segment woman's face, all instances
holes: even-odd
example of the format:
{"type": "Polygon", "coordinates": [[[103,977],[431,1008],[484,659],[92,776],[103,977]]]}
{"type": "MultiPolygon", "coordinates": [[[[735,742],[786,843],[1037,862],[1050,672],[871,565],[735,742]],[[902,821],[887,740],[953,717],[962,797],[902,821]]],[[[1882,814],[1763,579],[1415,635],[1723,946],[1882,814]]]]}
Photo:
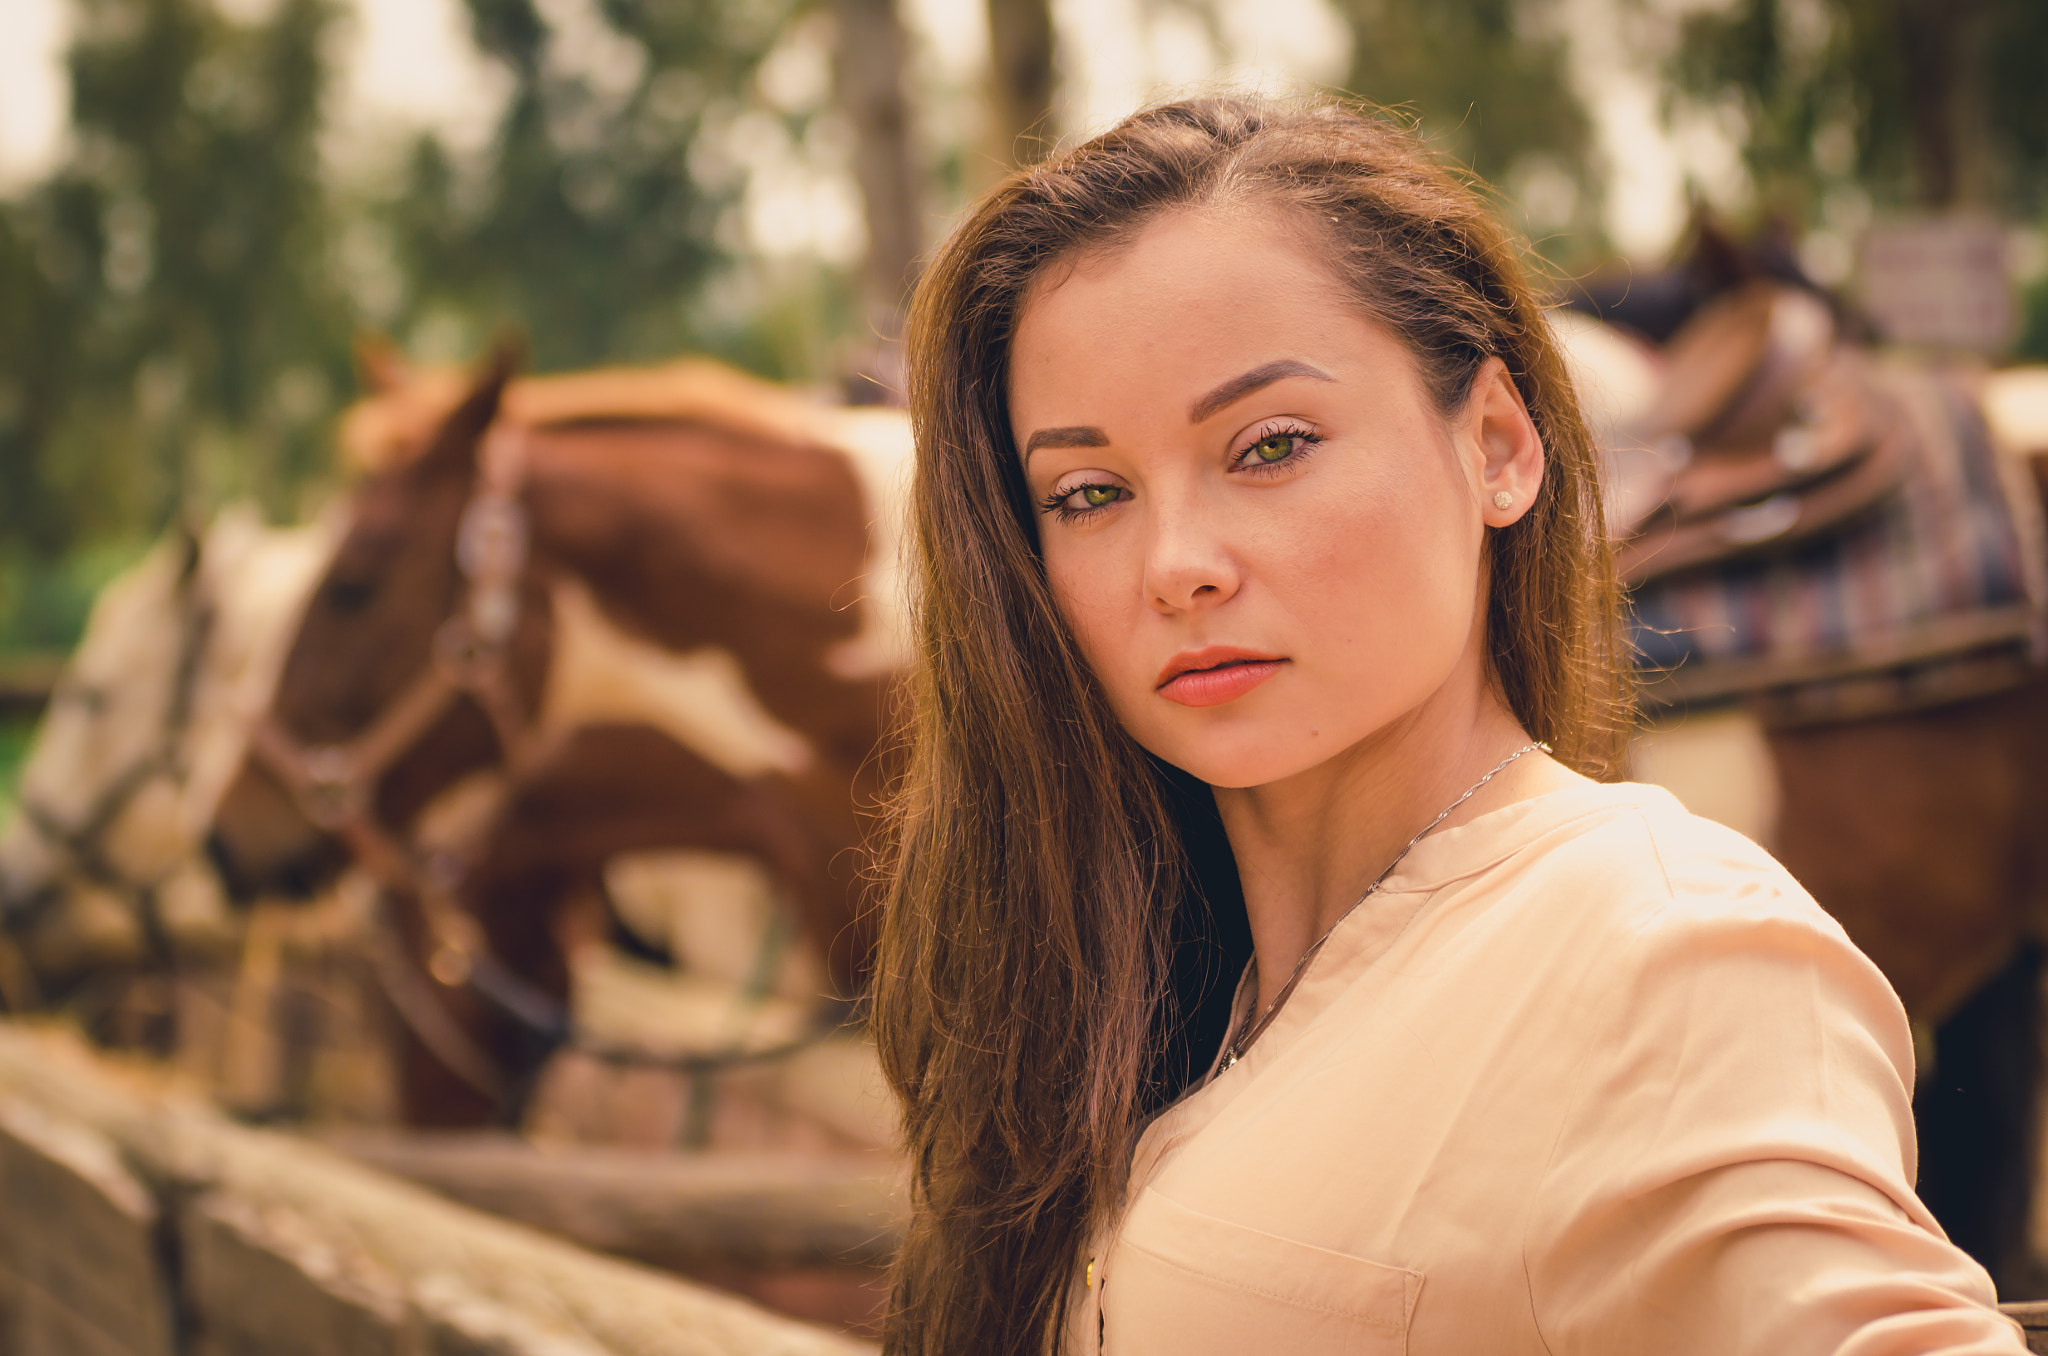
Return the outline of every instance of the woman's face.
{"type": "Polygon", "coordinates": [[[1261,786],[1309,769],[1377,734],[1451,690],[1484,688],[1481,552],[1485,529],[1515,520],[1536,492],[1541,446],[1499,363],[1488,363],[1462,413],[1440,417],[1411,358],[1390,332],[1364,318],[1333,271],[1267,207],[1255,203],[1171,215],[1149,226],[1132,243],[1052,275],[1027,301],[1013,343],[1009,403],[1055,597],[1122,722],[1146,749],[1218,787],[1261,786]]]}

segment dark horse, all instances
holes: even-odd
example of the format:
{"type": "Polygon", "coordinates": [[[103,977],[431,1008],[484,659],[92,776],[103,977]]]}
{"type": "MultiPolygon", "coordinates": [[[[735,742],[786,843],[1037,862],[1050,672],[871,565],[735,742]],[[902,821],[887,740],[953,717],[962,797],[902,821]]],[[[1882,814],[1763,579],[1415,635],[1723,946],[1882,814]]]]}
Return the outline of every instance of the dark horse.
{"type": "Polygon", "coordinates": [[[871,553],[867,499],[847,452],[804,434],[801,420],[765,418],[757,400],[788,398],[703,367],[614,378],[601,394],[628,389],[624,415],[529,399],[525,416],[502,409],[510,363],[502,354],[431,410],[354,492],[348,533],[309,604],[248,762],[220,805],[210,849],[235,890],[311,889],[353,859],[377,876],[391,905],[379,979],[401,1021],[401,1101],[413,1124],[471,1124],[511,1115],[565,1030],[566,947],[602,904],[602,865],[616,853],[665,846],[742,853],[761,862],[799,913],[841,992],[854,990],[866,948],[858,927],[860,804],[879,788],[873,757],[883,720],[883,678],[846,658],[863,622],[861,584],[871,553]],[[619,653],[645,655],[688,700],[666,720],[635,718],[632,701],[568,661],[593,632],[619,653]],[[471,831],[429,852],[413,833],[432,803],[481,784],[471,831]]]}
{"type": "MultiPolygon", "coordinates": [[[[1768,845],[1887,975],[1925,1035],[1915,1106],[1920,1145],[1920,1193],[1954,1239],[1987,1266],[2008,1296],[2041,1292],[2028,1234],[2038,1152],[2043,922],[2048,922],[2048,677],[2029,662],[2028,628],[2038,640],[2042,598],[2021,577],[2042,567],[2039,539],[1980,520],[1949,538],[1968,572],[2002,549],[2010,556],[2007,584],[1922,633],[1950,628],[1946,649],[1885,653],[1886,638],[1855,630],[1830,653],[1811,646],[1802,663],[1712,666],[1688,641],[1674,680],[1651,685],[1687,697],[1686,680],[1736,674],[1715,693],[1695,680],[1688,699],[1739,697],[1761,716],[1780,807],[1768,845]]],[[[1686,558],[1677,588],[1714,603],[1720,630],[1741,630],[1746,607],[1788,613],[1786,597],[1836,599],[1885,569],[1925,568],[1926,542],[1891,540],[1887,551],[1868,550],[1867,526],[1917,490],[1911,481],[1873,498],[1853,482],[1868,473],[1872,493],[1885,483],[1873,454],[1856,469],[1857,439],[1830,431],[1860,416],[1830,414],[1827,393],[1787,419],[1799,432],[1774,455],[1747,455],[1786,435],[1769,421],[1722,441],[1730,451],[1685,463],[1726,479],[1727,526],[1766,534],[1805,511],[1848,515],[1779,551],[1786,568],[1704,545],[1709,512],[1684,520],[1685,487],[1674,489],[1650,527],[1622,552],[1657,623],[1682,626],[1683,608],[1663,608],[1654,550],[1686,558]],[[1823,571],[1847,565],[1810,595],[1795,595],[1802,559],[1823,571]],[[1862,529],[1862,544],[1830,558],[1847,533],[1862,529]],[[1842,470],[1816,464],[1840,453],[1842,470]]],[[[1680,386],[1687,356],[1730,374],[1730,349],[1699,338],[1751,300],[1777,295],[1781,314],[1816,311],[1815,334],[1857,335],[1857,318],[1803,278],[1785,248],[1741,249],[1703,223],[1691,259],[1670,274],[1607,290],[1594,286],[1581,307],[1662,344],[1672,361],[1665,404],[1692,399],[1680,386]]],[[[1821,337],[1809,357],[1816,382],[1863,371],[1870,411],[1940,385],[1962,438],[1978,438],[1976,473],[1991,463],[1967,375],[1871,365],[1859,350],[1821,337]]],[[[1779,372],[1750,375],[1720,416],[1720,431],[1767,408],[1766,388],[1804,360],[1783,354],[1779,372]]],[[[2031,517],[2034,487],[2007,482],[2005,495],[1983,490],[2016,520],[2031,517]]],[[[1952,481],[1968,478],[1957,453],[1939,463],[1952,481]]],[[[1651,649],[1671,649],[1654,624],[1640,634],[1651,649]]],[[[1690,489],[1696,498],[1719,493],[1703,475],[1690,489]]],[[[2048,480],[2038,455],[2031,469],[2045,492],[2048,480]]],[[[2006,447],[2006,458],[2048,448],[2006,447]]]]}

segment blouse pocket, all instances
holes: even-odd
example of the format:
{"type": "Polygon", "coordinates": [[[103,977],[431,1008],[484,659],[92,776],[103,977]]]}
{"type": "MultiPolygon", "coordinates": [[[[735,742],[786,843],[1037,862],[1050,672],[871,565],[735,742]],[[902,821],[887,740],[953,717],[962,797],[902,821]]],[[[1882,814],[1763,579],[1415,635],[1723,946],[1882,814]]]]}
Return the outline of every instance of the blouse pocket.
{"type": "Polygon", "coordinates": [[[1276,1236],[1199,1212],[1148,1189],[1132,1203],[1101,1281],[1104,1350],[1112,1356],[1192,1356],[1284,1351],[1302,1356],[1399,1356],[1406,1352],[1409,1322],[1424,1279],[1422,1274],[1276,1236]]]}

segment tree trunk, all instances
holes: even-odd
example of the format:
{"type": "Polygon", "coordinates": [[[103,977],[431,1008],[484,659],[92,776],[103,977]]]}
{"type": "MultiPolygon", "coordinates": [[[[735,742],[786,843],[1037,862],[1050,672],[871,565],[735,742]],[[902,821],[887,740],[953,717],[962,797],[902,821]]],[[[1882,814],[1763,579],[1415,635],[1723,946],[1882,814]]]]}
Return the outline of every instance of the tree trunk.
{"type": "Polygon", "coordinates": [[[1990,196],[1990,111],[1988,103],[1988,6],[1981,0],[1904,0],[1898,32],[1902,44],[1916,186],[1921,203],[1928,208],[1941,209],[1986,205],[1990,196]]]}
{"type": "Polygon", "coordinates": [[[871,332],[888,342],[897,338],[904,298],[922,245],[921,190],[906,83],[909,41],[894,0],[831,0],[837,28],[834,74],[837,102],[853,125],[855,136],[855,171],[863,196],[869,243],[863,287],[871,332]]]}
{"type": "Polygon", "coordinates": [[[1053,139],[1048,117],[1054,92],[1055,34],[1049,0],[986,0],[990,42],[989,100],[991,120],[990,149],[996,164],[1005,168],[1039,159],[1039,149],[1053,139]]]}

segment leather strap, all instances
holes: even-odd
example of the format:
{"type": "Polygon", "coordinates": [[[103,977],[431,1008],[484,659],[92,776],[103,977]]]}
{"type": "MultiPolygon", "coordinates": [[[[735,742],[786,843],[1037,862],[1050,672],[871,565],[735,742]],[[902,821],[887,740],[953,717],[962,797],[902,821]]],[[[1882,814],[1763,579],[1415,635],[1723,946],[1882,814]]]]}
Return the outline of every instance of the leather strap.
{"type": "MultiPolygon", "coordinates": [[[[195,581],[185,609],[171,691],[159,720],[156,742],[102,790],[76,824],[70,824],[25,788],[17,801],[22,821],[57,851],[72,873],[121,897],[133,911],[147,941],[160,960],[170,961],[169,938],[156,905],[160,880],[139,878],[123,869],[107,851],[105,837],[145,787],[160,778],[180,779],[185,775],[184,744],[190,728],[199,672],[215,622],[214,606],[195,581]]],[[[33,925],[61,897],[53,891],[34,898],[9,923],[16,928],[33,925]]]]}

